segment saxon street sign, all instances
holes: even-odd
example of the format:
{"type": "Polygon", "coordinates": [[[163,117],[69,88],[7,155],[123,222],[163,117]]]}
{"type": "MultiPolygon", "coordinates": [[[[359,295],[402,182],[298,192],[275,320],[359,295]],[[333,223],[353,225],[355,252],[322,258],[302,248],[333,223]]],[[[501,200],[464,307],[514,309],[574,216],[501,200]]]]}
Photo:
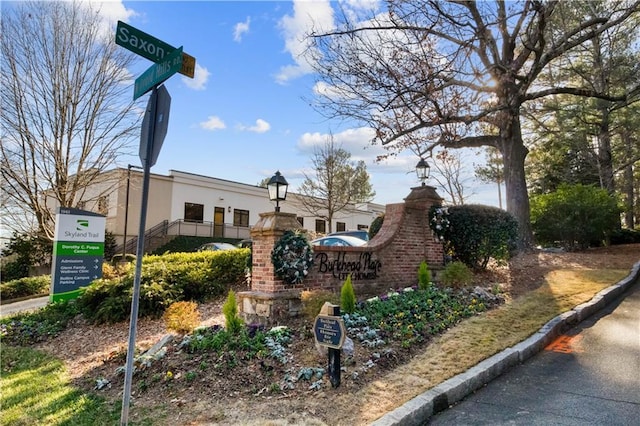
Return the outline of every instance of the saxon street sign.
{"type": "MultiPolygon", "coordinates": [[[[163,62],[167,56],[177,49],[163,41],[160,40],[121,21],[118,21],[116,32],[116,44],[126,48],[132,52],[137,54],[156,63],[163,62]]],[[[180,68],[177,72],[188,77],[193,78],[195,73],[195,63],[196,61],[194,57],[183,52],[182,55],[182,63],[180,68]]]]}

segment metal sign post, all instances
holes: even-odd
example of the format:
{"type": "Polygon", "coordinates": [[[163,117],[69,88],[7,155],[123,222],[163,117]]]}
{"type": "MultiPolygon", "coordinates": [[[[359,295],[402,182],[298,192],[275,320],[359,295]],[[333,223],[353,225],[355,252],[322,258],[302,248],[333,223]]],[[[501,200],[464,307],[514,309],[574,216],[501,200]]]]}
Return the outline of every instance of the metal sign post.
{"type": "MultiPolygon", "coordinates": [[[[176,49],[170,45],[118,20],[115,43],[156,63],[136,80],[134,88],[134,100],[152,89],[142,126],[139,157],[143,166],[143,178],[141,206],[136,256],[136,262],[131,312],[121,419],[121,425],[127,425],[131,394],[139,302],[142,262],[144,254],[144,240],[150,180],[150,168],[155,164],[165,136],[167,132],[170,103],[171,99],[166,88],[158,85],[177,72],[193,79],[195,66],[195,58],[184,53],[181,47],[176,49]]],[[[125,248],[126,246],[126,230],[125,232],[125,248]]]]}
{"type": "Polygon", "coordinates": [[[144,235],[146,228],[146,220],[149,188],[151,160],[151,155],[153,151],[153,142],[155,129],[157,102],[157,93],[158,89],[154,87],[149,102],[151,110],[145,159],[143,159],[143,178],[141,206],[138,237],[136,255],[136,262],[131,311],[128,346],[126,363],[125,380],[123,400],[121,416],[121,425],[127,425],[131,392],[131,385],[133,374],[133,363],[135,356],[135,339],[137,331],[137,322],[139,303],[140,288],[142,261],[144,254],[144,235]]]}

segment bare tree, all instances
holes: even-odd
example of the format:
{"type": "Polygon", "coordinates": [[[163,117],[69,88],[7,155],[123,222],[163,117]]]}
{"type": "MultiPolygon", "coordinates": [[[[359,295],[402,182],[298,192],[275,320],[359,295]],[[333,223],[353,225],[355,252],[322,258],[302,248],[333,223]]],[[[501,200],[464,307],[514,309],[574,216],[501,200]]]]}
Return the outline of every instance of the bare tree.
{"type": "Polygon", "coordinates": [[[315,150],[311,161],[315,175],[311,176],[304,174],[305,178],[298,190],[305,197],[300,197],[304,209],[312,215],[325,219],[328,223],[328,231],[332,232],[332,220],[335,214],[346,208],[350,203],[365,202],[369,201],[376,195],[369,182],[369,177],[364,161],[354,162],[350,161],[351,154],[345,150],[335,145],[332,135],[327,140],[323,146],[315,150]]]}
{"type": "Polygon", "coordinates": [[[575,48],[638,14],[640,1],[607,2],[607,9],[564,28],[556,28],[549,25],[553,15],[562,12],[563,2],[545,1],[490,2],[425,0],[393,1],[387,3],[387,13],[378,13],[366,20],[352,21],[353,14],[344,13],[336,30],[311,33],[309,54],[319,80],[319,108],[330,116],[346,117],[367,123],[377,132],[374,140],[398,152],[421,138],[424,152],[432,150],[437,146],[448,148],[492,146],[499,150],[503,158],[507,208],[519,221],[520,245],[527,248],[532,242],[528,197],[524,166],[528,150],[523,141],[520,118],[523,104],[549,95],[562,93],[611,101],[626,101],[640,92],[637,81],[602,94],[597,87],[561,86],[545,86],[537,80],[543,70],[575,48]]]}
{"type": "Polygon", "coordinates": [[[445,149],[437,152],[432,163],[434,169],[430,175],[436,182],[445,195],[451,205],[463,205],[468,198],[473,194],[473,189],[466,185],[468,178],[464,177],[463,165],[460,152],[452,152],[445,149]]]}
{"type": "Polygon", "coordinates": [[[497,183],[499,204],[499,208],[503,208],[502,203],[502,199],[501,188],[504,177],[502,162],[502,160],[498,152],[495,148],[487,148],[485,152],[486,156],[486,164],[483,166],[475,166],[475,175],[482,181],[488,183],[497,183]]]}
{"type": "Polygon", "coordinates": [[[2,186],[4,226],[15,229],[23,224],[19,217],[31,217],[41,233],[53,238],[53,215],[57,206],[74,207],[83,197],[88,185],[98,182],[103,171],[115,165],[117,157],[126,150],[139,123],[131,99],[131,79],[128,69],[135,57],[115,44],[112,35],[103,31],[102,20],[97,10],[86,3],[66,2],[28,2],[3,8],[1,49],[2,61],[0,79],[2,90],[2,141],[0,152],[2,186]]]}

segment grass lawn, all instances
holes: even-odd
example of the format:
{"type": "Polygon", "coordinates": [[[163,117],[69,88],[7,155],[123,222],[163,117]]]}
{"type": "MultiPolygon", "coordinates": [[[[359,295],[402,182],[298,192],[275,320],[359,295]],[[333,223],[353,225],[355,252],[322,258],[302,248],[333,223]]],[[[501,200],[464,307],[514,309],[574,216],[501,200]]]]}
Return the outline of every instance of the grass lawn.
{"type": "Polygon", "coordinates": [[[69,385],[62,362],[44,353],[28,348],[19,348],[2,346],[0,386],[2,390],[0,400],[1,407],[0,424],[10,425],[113,425],[119,422],[121,406],[114,407],[107,405],[104,401],[82,393],[69,385]]]}

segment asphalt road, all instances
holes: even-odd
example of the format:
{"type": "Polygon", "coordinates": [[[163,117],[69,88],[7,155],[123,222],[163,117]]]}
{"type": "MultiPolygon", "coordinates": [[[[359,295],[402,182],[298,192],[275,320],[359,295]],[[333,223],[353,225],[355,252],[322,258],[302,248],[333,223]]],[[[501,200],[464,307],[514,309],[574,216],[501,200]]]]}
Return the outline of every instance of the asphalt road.
{"type": "Polygon", "coordinates": [[[41,308],[47,305],[49,301],[49,296],[34,298],[12,303],[6,304],[0,306],[0,316],[2,317],[10,315],[19,312],[24,312],[36,310],[41,308]]]}
{"type": "Polygon", "coordinates": [[[562,335],[540,353],[519,366],[514,368],[456,405],[432,417],[428,424],[440,425],[640,425],[640,279],[620,298],[606,308],[562,335]]]}

